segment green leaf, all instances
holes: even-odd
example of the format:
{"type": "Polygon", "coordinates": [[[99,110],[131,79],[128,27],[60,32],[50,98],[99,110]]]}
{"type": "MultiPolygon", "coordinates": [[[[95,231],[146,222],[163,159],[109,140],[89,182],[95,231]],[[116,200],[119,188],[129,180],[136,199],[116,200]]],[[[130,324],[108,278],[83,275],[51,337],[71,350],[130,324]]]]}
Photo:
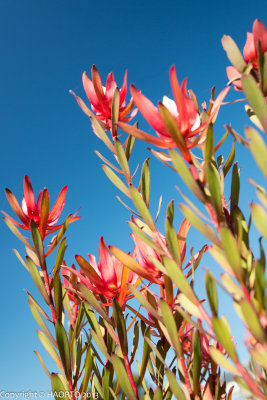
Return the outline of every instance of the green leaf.
{"type": "Polygon", "coordinates": [[[34,352],[38,359],[44,371],[49,378],[50,378],[51,375],[50,374],[44,363],[42,358],[40,354],[35,349],[34,352]]]}
{"type": "Polygon", "coordinates": [[[118,138],[115,138],[114,142],[116,150],[117,158],[118,156],[119,163],[121,167],[127,182],[131,182],[131,176],[129,167],[128,163],[123,147],[118,138]]]}
{"type": "Polygon", "coordinates": [[[112,183],[123,193],[128,197],[130,197],[128,188],[126,186],[117,175],[113,172],[111,168],[110,168],[106,165],[102,165],[102,168],[105,173],[112,183]]]}
{"type": "Polygon", "coordinates": [[[205,143],[205,158],[204,156],[205,162],[206,167],[209,163],[214,157],[214,140],[213,125],[211,122],[208,126],[207,137],[205,143]]]}
{"type": "Polygon", "coordinates": [[[223,368],[229,372],[234,375],[238,375],[238,371],[235,366],[233,366],[223,354],[219,350],[212,346],[209,346],[209,351],[211,356],[215,363],[219,365],[223,368]]]}
{"type": "Polygon", "coordinates": [[[180,265],[181,265],[181,258],[178,239],[177,234],[170,220],[167,215],[165,222],[166,238],[166,240],[167,246],[171,253],[175,261],[180,265]]]}
{"type": "MultiPolygon", "coordinates": [[[[112,129],[112,133],[113,137],[116,137],[117,133],[117,125],[119,118],[120,100],[120,93],[118,88],[116,88],[112,99],[111,113],[112,129]]],[[[116,143],[115,146],[116,148],[116,143]]]]}
{"type": "Polygon", "coordinates": [[[197,395],[199,391],[200,385],[200,378],[201,368],[202,358],[201,343],[200,334],[198,330],[196,330],[194,334],[193,345],[193,390],[195,395],[197,395]]]}
{"type": "Polygon", "coordinates": [[[178,300],[181,306],[191,315],[196,317],[197,318],[201,319],[202,317],[201,313],[200,312],[199,306],[195,304],[186,297],[187,296],[183,293],[179,293],[177,297],[178,300]]]}
{"type": "Polygon", "coordinates": [[[161,389],[159,388],[157,388],[154,393],[153,400],[163,400],[163,394],[161,389]]]}
{"type": "Polygon", "coordinates": [[[167,329],[171,343],[170,343],[179,357],[183,357],[183,352],[182,348],[178,334],[178,330],[172,313],[167,303],[162,299],[160,299],[160,307],[162,314],[164,323],[167,329]]]}
{"type": "Polygon", "coordinates": [[[117,299],[115,298],[112,305],[113,306],[113,310],[115,322],[119,339],[122,352],[123,356],[128,354],[128,349],[127,334],[126,329],[125,322],[121,308],[117,299]]]}
{"type": "Polygon", "coordinates": [[[56,364],[61,371],[62,369],[62,364],[60,359],[55,349],[45,334],[41,331],[37,330],[37,335],[40,341],[45,349],[49,354],[56,364]]]}
{"type": "Polygon", "coordinates": [[[218,310],[218,303],[216,287],[215,282],[213,278],[209,272],[207,271],[205,275],[205,281],[206,291],[208,298],[210,307],[212,312],[214,316],[217,316],[218,310]]]}
{"type": "Polygon", "coordinates": [[[177,265],[173,260],[165,256],[163,259],[164,260],[164,264],[170,277],[181,291],[186,295],[191,302],[197,305],[198,304],[198,300],[195,295],[194,292],[191,287],[183,273],[183,272],[177,265]]]}
{"type": "Polygon", "coordinates": [[[21,233],[9,219],[5,217],[3,217],[3,219],[6,224],[11,231],[26,247],[30,249],[35,253],[36,252],[34,248],[21,233]]]}
{"type": "Polygon", "coordinates": [[[130,290],[136,298],[138,301],[146,310],[148,312],[157,320],[162,320],[162,319],[158,313],[156,311],[145,298],[136,288],[136,287],[131,284],[128,284],[128,286],[130,290]]]}
{"type": "Polygon", "coordinates": [[[81,394],[87,392],[88,385],[92,370],[93,362],[93,357],[92,353],[91,348],[92,347],[88,346],[86,355],[85,364],[85,370],[82,381],[80,391],[81,394]]]}
{"type": "Polygon", "coordinates": [[[225,176],[226,176],[230,169],[234,161],[235,157],[235,142],[234,140],[231,151],[227,159],[223,168],[224,177],[225,176]]]}
{"type": "Polygon", "coordinates": [[[130,156],[132,152],[136,138],[133,136],[128,136],[127,141],[127,143],[125,153],[127,160],[131,159],[130,158],[130,156]]]}
{"type": "Polygon", "coordinates": [[[186,400],[186,398],[184,392],[180,387],[177,381],[177,379],[176,377],[171,370],[167,369],[166,372],[167,378],[171,389],[173,393],[177,400],[186,400]]]}
{"type": "Polygon", "coordinates": [[[252,203],[250,209],[251,207],[251,212],[253,221],[256,226],[258,230],[263,236],[265,239],[266,241],[267,239],[267,214],[263,207],[257,204],[253,203],[252,203]]]}
{"type": "Polygon", "coordinates": [[[38,310],[31,298],[29,298],[28,301],[30,308],[30,309],[35,320],[39,326],[51,342],[55,347],[57,347],[57,343],[56,342],[42,318],[38,311],[38,310]]]}
{"type": "Polygon", "coordinates": [[[137,398],[132,387],[127,373],[123,363],[122,361],[117,355],[113,354],[111,357],[111,360],[119,383],[121,387],[121,388],[129,400],[137,400],[137,398]]]}
{"type": "Polygon", "coordinates": [[[159,111],[165,125],[172,138],[175,142],[176,143],[178,148],[183,155],[188,161],[192,159],[190,153],[187,148],[184,137],[183,136],[179,129],[178,125],[175,119],[168,109],[161,103],[160,101],[158,105],[159,107],[159,111]]]}
{"type": "Polygon", "coordinates": [[[58,374],[52,373],[51,376],[51,382],[52,390],[54,394],[55,399],[70,399],[69,393],[68,392],[64,386],[58,374]]]}
{"type": "Polygon", "coordinates": [[[93,152],[106,164],[113,169],[118,173],[121,173],[121,170],[115,166],[106,158],[99,152],[96,150],[93,152]]]}
{"type": "Polygon", "coordinates": [[[102,335],[100,336],[97,335],[94,330],[91,330],[91,334],[93,339],[101,352],[106,358],[106,359],[110,361],[110,355],[108,354],[108,350],[106,345],[103,339],[103,337],[102,335]]]}
{"type": "Polygon", "coordinates": [[[219,248],[221,245],[219,239],[218,239],[216,234],[212,228],[212,227],[204,223],[201,219],[197,217],[193,211],[187,206],[182,204],[179,205],[179,206],[181,210],[184,215],[195,228],[213,243],[217,245],[219,248]]]}
{"type": "Polygon", "coordinates": [[[144,230],[140,229],[136,224],[132,222],[128,222],[129,225],[133,231],[140,239],[147,244],[152,248],[159,254],[163,254],[163,250],[151,239],[144,233],[144,230]]]}
{"type": "Polygon", "coordinates": [[[148,158],[144,161],[141,173],[141,186],[142,196],[147,207],[149,207],[150,193],[150,175],[149,162],[150,158],[148,158]]]}
{"type": "Polygon", "coordinates": [[[178,154],[175,150],[170,150],[170,155],[177,172],[181,178],[188,187],[198,199],[204,203],[206,202],[206,198],[204,193],[203,191],[198,184],[194,179],[191,173],[186,164],[183,160],[178,154]]]}
{"type": "Polygon", "coordinates": [[[151,275],[151,273],[147,272],[147,270],[139,265],[131,256],[125,253],[121,250],[117,248],[114,246],[109,246],[110,251],[121,263],[134,272],[143,277],[150,280],[152,282],[156,283],[158,282],[156,278],[151,275]]]}
{"type": "Polygon", "coordinates": [[[57,321],[55,326],[56,336],[57,341],[61,360],[64,368],[65,374],[67,379],[70,380],[72,379],[72,372],[71,361],[69,344],[66,332],[65,331],[64,327],[60,321],[57,321]]]}
{"type": "Polygon", "coordinates": [[[246,67],[247,65],[242,56],[241,53],[233,39],[229,36],[228,35],[224,35],[222,39],[222,43],[223,47],[227,54],[228,59],[229,59],[232,64],[238,71],[242,73],[246,67]]]}
{"type": "Polygon", "coordinates": [[[213,206],[216,211],[217,217],[220,223],[224,220],[222,204],[222,197],[221,190],[220,177],[217,169],[211,161],[208,165],[207,172],[207,176],[211,197],[211,201],[213,206]]]}
{"type": "Polygon", "coordinates": [[[256,189],[256,193],[258,198],[264,206],[266,209],[267,207],[267,194],[264,188],[261,186],[257,184],[251,179],[248,181],[254,185],[256,189]]]}
{"type": "Polygon", "coordinates": [[[26,262],[28,266],[30,274],[37,288],[45,301],[47,305],[50,305],[50,300],[46,290],[45,287],[44,283],[40,275],[39,271],[31,259],[27,256],[26,257],[26,262]]]}
{"type": "Polygon", "coordinates": [[[62,322],[63,304],[62,287],[60,278],[59,271],[57,271],[54,278],[54,294],[55,310],[57,319],[62,322]]]}
{"type": "Polygon", "coordinates": [[[132,185],[130,185],[130,192],[132,200],[136,208],[144,220],[152,231],[156,231],[156,228],[153,220],[150,214],[146,204],[143,198],[136,188],[132,185]]]}
{"type": "Polygon", "coordinates": [[[258,86],[254,78],[250,75],[242,75],[241,79],[242,83],[242,87],[247,97],[252,108],[259,120],[266,133],[267,131],[267,105],[264,97],[262,92],[258,86]]]}
{"type": "Polygon", "coordinates": [[[255,291],[256,299],[258,300],[261,310],[264,306],[264,302],[265,282],[265,269],[263,264],[258,260],[257,260],[255,264],[255,291]]]}
{"type": "Polygon", "coordinates": [[[67,229],[70,222],[71,222],[72,214],[70,214],[66,219],[63,225],[59,231],[59,232],[52,241],[52,242],[48,250],[45,255],[46,257],[50,254],[52,253],[52,252],[58,244],[64,235],[67,229]]]}
{"type": "Polygon", "coordinates": [[[43,270],[46,269],[46,264],[45,260],[44,249],[42,239],[40,233],[36,224],[33,219],[30,221],[30,225],[33,242],[34,244],[40,265],[43,270]]]}
{"type": "Polygon", "coordinates": [[[114,147],[112,143],[108,137],[98,121],[98,119],[92,114],[90,117],[93,128],[94,128],[94,132],[98,138],[104,142],[104,143],[109,149],[112,153],[115,153],[115,151],[114,147]]]}
{"type": "Polygon", "coordinates": [[[81,294],[84,299],[102,316],[102,318],[106,320],[107,322],[112,324],[112,321],[108,316],[105,311],[101,306],[94,295],[87,287],[80,283],[76,283],[75,286],[81,294]]]}
{"type": "Polygon", "coordinates": [[[255,311],[252,307],[247,300],[243,299],[240,302],[241,310],[247,325],[249,328],[254,337],[262,343],[266,342],[266,335],[263,328],[260,323],[259,321],[259,317],[255,312],[255,311]]]}
{"type": "Polygon", "coordinates": [[[263,368],[267,370],[267,351],[262,349],[258,350],[251,350],[251,355],[252,359],[256,360],[263,368]]]}
{"type": "Polygon", "coordinates": [[[250,141],[249,143],[249,147],[256,162],[258,166],[261,170],[265,177],[267,178],[267,148],[264,141],[259,133],[254,129],[250,127],[246,127],[245,131],[247,139],[251,140],[250,141]]]}
{"type": "Polygon", "coordinates": [[[42,314],[42,315],[45,319],[51,323],[52,322],[51,320],[47,314],[38,303],[31,294],[31,293],[26,290],[25,290],[28,296],[28,297],[32,303],[33,303],[40,314],[42,314]]]}
{"type": "Polygon", "coordinates": [[[77,339],[78,339],[80,333],[84,322],[85,316],[85,306],[86,306],[84,302],[81,302],[79,308],[78,314],[76,320],[74,329],[73,333],[73,337],[77,339]]]}
{"type": "Polygon", "coordinates": [[[146,339],[150,339],[150,331],[147,327],[147,330],[143,324],[142,327],[142,331],[144,339],[143,351],[142,360],[142,364],[139,373],[139,377],[137,385],[137,388],[139,388],[145,376],[145,375],[150,357],[150,351],[151,353],[150,347],[146,339]]]}
{"type": "Polygon", "coordinates": [[[173,200],[168,204],[166,214],[166,218],[168,218],[171,224],[173,224],[174,214],[174,202],[173,200]]]}
{"type": "Polygon", "coordinates": [[[44,189],[43,192],[41,202],[41,209],[40,218],[39,231],[42,239],[42,241],[45,237],[47,222],[49,214],[49,195],[47,189],[44,189]]]}
{"type": "Polygon", "coordinates": [[[219,341],[227,352],[233,361],[233,362],[237,362],[238,361],[238,357],[236,353],[235,347],[232,340],[228,327],[223,320],[216,317],[212,317],[212,323],[214,331],[219,341]]]}
{"type": "Polygon", "coordinates": [[[55,275],[57,271],[59,271],[62,264],[66,248],[65,244],[66,242],[66,238],[63,238],[59,246],[58,250],[55,264],[54,268],[54,272],[53,275],[55,275]]]}
{"type": "Polygon", "coordinates": [[[238,170],[237,163],[235,163],[233,167],[232,174],[231,193],[231,206],[230,204],[231,215],[233,215],[233,212],[236,207],[238,207],[239,198],[240,186],[239,172],[238,170]]]}
{"type": "Polygon", "coordinates": [[[244,271],[241,266],[241,259],[240,255],[235,238],[234,239],[233,235],[229,229],[223,226],[220,230],[220,234],[224,249],[227,259],[233,270],[237,278],[241,280],[242,281],[244,277],[244,271]]]}

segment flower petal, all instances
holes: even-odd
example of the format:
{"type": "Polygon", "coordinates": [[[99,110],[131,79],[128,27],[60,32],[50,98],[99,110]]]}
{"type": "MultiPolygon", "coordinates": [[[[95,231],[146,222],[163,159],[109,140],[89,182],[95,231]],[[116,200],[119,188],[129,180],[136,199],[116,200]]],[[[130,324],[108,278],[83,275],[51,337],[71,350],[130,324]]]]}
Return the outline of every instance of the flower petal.
{"type": "Polygon", "coordinates": [[[262,53],[263,55],[266,51],[267,53],[267,30],[263,23],[258,19],[254,22],[253,26],[254,44],[257,53],[258,45],[258,41],[262,42],[261,43],[261,47],[262,53]]]}
{"type": "Polygon", "coordinates": [[[100,76],[97,69],[95,65],[93,65],[91,70],[92,80],[95,92],[96,95],[102,108],[101,112],[105,113],[107,118],[110,118],[110,109],[106,101],[106,100],[102,84],[100,76]]]}
{"type": "Polygon", "coordinates": [[[255,40],[253,33],[247,32],[247,39],[245,45],[243,49],[243,54],[246,61],[247,62],[251,61],[255,59],[256,59],[256,55],[257,53],[254,40],[255,40]]]}
{"type": "Polygon", "coordinates": [[[61,191],[54,205],[49,214],[48,219],[48,224],[51,225],[51,224],[56,223],[61,213],[65,203],[65,195],[66,197],[67,186],[65,186],[61,191]]]}
{"type": "Polygon", "coordinates": [[[115,91],[117,87],[117,85],[115,81],[114,76],[112,72],[110,72],[107,78],[106,85],[105,97],[107,102],[109,105],[110,108],[112,104],[112,101],[115,91]]]}
{"type": "Polygon", "coordinates": [[[141,91],[137,90],[134,85],[131,85],[130,88],[131,94],[136,105],[139,110],[144,117],[147,121],[152,127],[154,129],[164,135],[169,136],[168,131],[167,131],[164,123],[158,110],[156,106],[154,106],[152,102],[143,95],[142,96],[141,91]]]}
{"type": "Polygon", "coordinates": [[[35,200],[33,191],[31,183],[29,177],[26,175],[24,178],[24,182],[23,186],[24,192],[24,196],[28,211],[31,215],[31,213],[35,213],[37,211],[36,208],[35,200]]]}
{"type": "Polygon", "coordinates": [[[10,190],[6,188],[5,191],[7,199],[10,205],[14,212],[23,223],[26,224],[28,223],[28,218],[24,213],[19,204],[16,198],[12,192],[10,190]]]}
{"type": "Polygon", "coordinates": [[[109,285],[113,285],[117,288],[117,278],[116,273],[114,268],[113,259],[106,245],[103,237],[101,237],[99,244],[99,269],[101,273],[102,278],[105,283],[109,285]]]}
{"type": "Polygon", "coordinates": [[[83,86],[87,96],[90,102],[96,110],[101,110],[100,103],[95,91],[94,86],[92,82],[87,75],[86,71],[85,73],[84,71],[82,78],[83,86]]]}
{"type": "Polygon", "coordinates": [[[127,69],[125,72],[123,84],[120,90],[120,105],[121,107],[124,102],[127,94],[127,71],[128,73],[127,69]]]}
{"type": "Polygon", "coordinates": [[[168,141],[166,138],[162,139],[160,139],[151,135],[146,133],[147,132],[142,131],[135,127],[127,124],[123,122],[118,122],[118,126],[124,131],[129,134],[136,137],[137,138],[146,142],[153,144],[158,147],[167,149],[177,147],[177,146],[175,142],[171,137],[168,141]]]}

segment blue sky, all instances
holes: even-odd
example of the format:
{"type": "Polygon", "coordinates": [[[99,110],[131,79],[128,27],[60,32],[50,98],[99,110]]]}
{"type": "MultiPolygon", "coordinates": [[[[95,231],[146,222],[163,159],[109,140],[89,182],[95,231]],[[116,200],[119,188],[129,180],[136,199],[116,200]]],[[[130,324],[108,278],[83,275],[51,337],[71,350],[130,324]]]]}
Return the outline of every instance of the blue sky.
{"type": "MultiPolygon", "coordinates": [[[[0,67],[1,95],[0,102],[1,154],[0,209],[11,212],[4,194],[4,187],[10,188],[20,201],[24,174],[29,174],[35,191],[39,192],[45,185],[49,189],[52,204],[63,186],[67,184],[68,188],[64,217],[80,208],[81,220],[70,227],[67,241],[69,245],[66,260],[70,265],[76,253],[86,256],[88,252],[97,254],[99,237],[103,234],[107,243],[116,245],[128,251],[132,246],[126,221],[130,215],[115,199],[117,192],[104,176],[98,159],[94,152],[95,148],[105,155],[110,156],[98,139],[92,133],[89,121],[82,113],[68,90],[72,89],[85,99],[80,76],[84,70],[90,71],[92,64],[96,64],[104,81],[109,72],[113,71],[119,87],[122,82],[125,69],[128,69],[129,83],[133,83],[155,103],[165,95],[171,96],[168,73],[171,65],[175,63],[179,81],[188,76],[188,87],[193,89],[201,101],[209,99],[211,87],[215,84],[220,91],[227,82],[225,68],[228,63],[220,41],[223,34],[230,34],[242,49],[246,39],[246,32],[251,30],[254,19],[259,18],[267,25],[267,1],[226,1],[218,3],[210,0],[203,2],[189,0],[179,1],[117,1],[53,0],[25,1],[11,0],[0,2],[0,42],[1,62],[0,67]]],[[[1,298],[2,310],[2,324],[0,345],[1,359],[0,363],[1,389],[10,390],[45,390],[49,388],[49,383],[32,351],[36,349],[44,354],[35,332],[37,327],[29,310],[24,289],[36,293],[30,278],[12,252],[11,248],[23,249],[5,225],[0,223],[0,236],[2,252],[1,272],[2,282],[1,298]]],[[[181,200],[173,185],[181,183],[174,174],[167,174],[166,169],[155,160],[151,160],[153,194],[152,209],[156,207],[161,190],[164,196],[163,216],[167,202],[174,197],[176,204],[181,200]]],[[[231,122],[234,128],[241,133],[248,122],[241,103],[231,107],[224,107],[218,119],[216,134],[217,141],[224,132],[223,124],[231,122]]],[[[263,179],[254,167],[249,155],[243,149],[237,148],[237,158],[242,166],[243,203],[246,210],[253,194],[246,179],[253,176],[259,182],[263,179]]],[[[148,154],[145,144],[138,143],[135,150],[136,162],[141,162],[148,154]]],[[[190,248],[194,244],[196,250],[201,243],[192,229],[190,248]]],[[[233,317],[235,332],[242,339],[238,325],[233,317]]],[[[225,153],[229,154],[231,143],[229,139],[224,148],[225,153]]],[[[199,292],[204,295],[202,287],[203,277],[200,272],[199,292]]],[[[212,269],[211,260],[207,259],[203,264],[212,269]]],[[[228,99],[237,98],[237,93],[231,93],[228,99]]],[[[182,218],[177,214],[178,222],[182,218]]],[[[47,365],[53,369],[53,363],[47,365]]]]}

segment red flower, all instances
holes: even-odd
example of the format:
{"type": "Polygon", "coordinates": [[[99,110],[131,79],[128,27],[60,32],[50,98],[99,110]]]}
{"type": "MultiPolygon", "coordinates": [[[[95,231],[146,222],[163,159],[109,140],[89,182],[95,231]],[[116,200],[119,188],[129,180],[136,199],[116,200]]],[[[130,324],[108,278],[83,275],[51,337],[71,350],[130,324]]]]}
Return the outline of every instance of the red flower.
{"type": "Polygon", "coordinates": [[[139,276],[127,268],[113,256],[110,253],[106,245],[103,237],[101,237],[99,244],[99,263],[97,264],[95,256],[88,254],[90,262],[89,264],[83,257],[76,255],[75,257],[82,271],[80,274],[77,270],[70,269],[72,273],[76,275],[79,278],[80,282],[93,292],[99,295],[105,295],[108,299],[108,305],[110,305],[110,299],[117,297],[121,306],[124,304],[126,297],[129,293],[127,289],[127,283],[136,284],[139,276]]]}
{"type": "Polygon", "coordinates": [[[229,89],[227,88],[222,91],[213,105],[210,116],[204,123],[201,123],[200,115],[193,100],[188,96],[186,86],[187,79],[185,79],[180,87],[178,82],[174,66],[172,66],[170,72],[170,77],[171,85],[174,96],[175,102],[165,97],[164,96],[163,102],[159,102],[159,108],[155,107],[143,94],[132,85],[130,88],[133,99],[137,107],[147,121],[156,132],[158,138],[148,134],[134,127],[128,125],[123,122],[119,122],[119,127],[126,132],[140,139],[153,144],[161,148],[170,148],[177,147],[177,143],[173,138],[166,126],[160,112],[160,108],[166,107],[172,115],[184,140],[183,149],[184,147],[183,155],[189,162],[191,158],[188,150],[198,144],[205,134],[204,130],[207,124],[210,120],[218,111],[220,104],[227,93],[229,89]]]}
{"type": "MultiPolygon", "coordinates": [[[[255,71],[257,72],[259,68],[259,62],[258,47],[259,41],[261,44],[261,51],[263,56],[267,51],[267,30],[261,21],[258,19],[253,22],[253,33],[247,31],[247,39],[243,51],[244,58],[247,63],[251,62],[255,71]]],[[[234,66],[230,66],[226,68],[227,74],[229,81],[233,81],[233,86],[234,84],[236,90],[242,90],[241,78],[241,74],[234,66]]]]}
{"type": "MultiPolygon", "coordinates": [[[[82,78],[84,89],[89,100],[90,101],[92,110],[101,121],[106,125],[106,129],[110,129],[112,125],[111,122],[111,114],[112,102],[113,98],[117,85],[115,81],[114,76],[112,72],[109,73],[106,83],[106,87],[102,86],[101,78],[95,65],[94,64],[91,70],[92,80],[90,80],[85,71],[82,78]]],[[[127,71],[125,72],[124,81],[122,87],[120,90],[119,117],[119,121],[129,122],[136,114],[138,110],[133,110],[131,114],[127,116],[134,106],[132,98],[130,102],[126,107],[125,99],[127,94],[127,71]]],[[[85,112],[84,104],[79,97],[75,96],[78,103],[81,108],[85,112]]]]}
{"type": "MultiPolygon", "coordinates": [[[[30,223],[33,219],[39,229],[42,239],[47,235],[60,229],[63,224],[55,225],[57,222],[64,206],[67,186],[62,189],[51,211],[49,213],[49,194],[46,188],[40,191],[36,204],[31,182],[27,174],[24,178],[24,185],[23,183],[24,192],[21,208],[16,198],[10,190],[6,188],[5,191],[7,199],[11,207],[19,219],[21,220],[22,224],[19,223],[3,211],[2,212],[13,224],[25,230],[30,230],[30,223]]],[[[71,223],[81,217],[72,217],[70,221],[71,223]]]]}
{"type": "MultiPolygon", "coordinates": [[[[132,232],[131,236],[135,243],[135,248],[133,253],[137,260],[140,266],[146,270],[146,272],[148,272],[151,277],[156,278],[160,277],[162,274],[154,265],[152,261],[151,262],[151,257],[161,261],[161,259],[157,252],[151,247],[142,240],[139,236],[132,232]]],[[[164,237],[164,241],[165,243],[165,239],[164,237]]]]}
{"type": "Polygon", "coordinates": [[[260,41],[261,45],[261,51],[263,56],[267,51],[267,30],[262,22],[258,19],[254,21],[253,28],[253,33],[248,32],[247,35],[247,40],[243,50],[243,54],[246,61],[247,62],[251,62],[253,65],[254,69],[258,70],[258,44],[260,41]]]}

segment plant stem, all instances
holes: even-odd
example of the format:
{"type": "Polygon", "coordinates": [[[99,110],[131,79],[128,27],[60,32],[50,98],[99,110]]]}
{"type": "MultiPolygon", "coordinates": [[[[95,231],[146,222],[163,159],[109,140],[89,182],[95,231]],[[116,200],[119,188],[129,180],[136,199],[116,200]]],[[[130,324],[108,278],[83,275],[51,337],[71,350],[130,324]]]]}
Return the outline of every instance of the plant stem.
{"type": "Polygon", "coordinates": [[[138,399],[138,394],[137,389],[135,385],[131,369],[129,362],[128,357],[127,355],[124,355],[124,360],[127,373],[129,377],[130,382],[136,396],[138,399]]]}

